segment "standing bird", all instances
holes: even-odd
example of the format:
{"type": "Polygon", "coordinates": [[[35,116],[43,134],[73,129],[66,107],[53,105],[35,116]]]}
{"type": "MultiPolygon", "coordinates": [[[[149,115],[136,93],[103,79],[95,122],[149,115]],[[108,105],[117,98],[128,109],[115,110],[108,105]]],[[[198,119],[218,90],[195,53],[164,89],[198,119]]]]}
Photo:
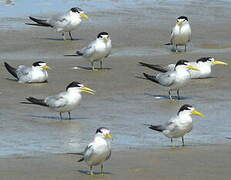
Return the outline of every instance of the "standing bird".
{"type": "MultiPolygon", "coordinates": [[[[189,70],[190,76],[190,77],[194,79],[195,78],[206,78],[210,77],[211,73],[211,67],[214,65],[228,65],[227,63],[220,61],[218,61],[211,57],[203,57],[199,59],[198,60],[193,62],[189,62],[190,64],[191,65],[198,68],[201,71],[189,70]]],[[[162,72],[174,71],[175,64],[170,64],[166,66],[157,65],[145,63],[144,62],[140,62],[141,65],[149,68],[155,70],[162,72]]]]}
{"type": "Polygon", "coordinates": [[[93,175],[93,169],[92,171],[93,166],[101,165],[101,173],[103,176],[103,163],[110,158],[111,154],[111,148],[110,141],[106,139],[112,139],[112,137],[110,134],[110,130],[104,127],[102,127],[97,129],[93,142],[92,142],[85,148],[84,152],[76,154],[84,156],[82,158],[78,160],[78,162],[85,161],[90,168],[90,175],[93,175]]]}
{"type": "Polygon", "coordinates": [[[60,15],[56,15],[51,17],[47,19],[38,19],[33,17],[29,17],[32,21],[36,22],[36,24],[32,23],[25,23],[28,25],[33,25],[38,26],[49,27],[54,28],[57,32],[61,32],[62,34],[63,39],[66,40],[65,35],[66,32],[68,32],[71,39],[72,41],[73,39],[71,33],[71,31],[75,30],[81,22],[82,21],[81,18],[86,19],[88,19],[88,17],[84,12],[83,10],[77,7],[73,7],[75,8],[71,8],[67,13],[60,15]]]}
{"type": "Polygon", "coordinates": [[[104,58],[108,57],[111,52],[112,45],[111,44],[111,40],[109,34],[106,32],[102,32],[100,33],[99,33],[96,39],[97,40],[92,41],[89,45],[80,50],[76,52],[76,55],[65,55],[68,56],[82,56],[88,60],[89,60],[91,64],[92,70],[94,70],[94,62],[99,61],[100,63],[100,67],[102,70],[102,62],[104,58]]]}
{"type": "Polygon", "coordinates": [[[91,89],[86,87],[82,84],[78,82],[74,81],[68,85],[65,92],[62,92],[56,95],[46,97],[45,99],[39,99],[32,97],[25,98],[27,99],[27,100],[33,104],[34,104],[47,107],[54,111],[59,112],[60,114],[60,119],[62,119],[62,113],[67,112],[68,112],[69,118],[70,121],[71,117],[70,111],[74,110],[80,103],[80,102],[82,98],[81,92],[85,92],[90,94],[94,94],[95,91],[91,89]]]}
{"type": "Polygon", "coordinates": [[[149,126],[150,129],[157,131],[162,132],[166,137],[171,138],[171,143],[173,140],[173,138],[177,138],[181,137],[182,139],[182,144],[184,147],[184,136],[185,134],[190,132],[192,129],[193,128],[192,119],[191,115],[195,115],[199,116],[204,117],[204,114],[201,113],[195,110],[195,109],[193,106],[186,104],[182,106],[181,107],[176,116],[170,119],[166,124],[162,125],[154,125],[144,124],[148,126],[149,126]]]}
{"type": "Polygon", "coordinates": [[[191,39],[191,28],[187,17],[185,16],[181,16],[177,18],[177,20],[176,24],[173,28],[171,34],[171,38],[170,43],[165,44],[168,45],[174,45],[176,48],[176,52],[178,51],[177,46],[185,46],[185,51],[186,53],[186,48],[187,44],[191,39]]]}
{"type": "Polygon", "coordinates": [[[169,89],[168,94],[169,92],[169,97],[172,101],[171,92],[173,90],[177,90],[178,100],[180,99],[179,90],[182,86],[183,86],[190,80],[190,76],[189,69],[199,71],[199,69],[198,68],[191,65],[189,63],[187,60],[179,60],[176,64],[174,68],[174,70],[163,73],[160,73],[156,75],[149,75],[145,73],[142,74],[148,79],[160,85],[168,88],[169,89]]]}
{"type": "Polygon", "coordinates": [[[48,76],[47,70],[51,69],[45,62],[41,61],[36,61],[38,62],[33,63],[32,67],[28,67],[24,65],[21,65],[16,68],[13,67],[8,64],[9,63],[4,62],[4,64],[9,73],[13,75],[18,81],[20,83],[34,83],[47,82],[48,76]]]}

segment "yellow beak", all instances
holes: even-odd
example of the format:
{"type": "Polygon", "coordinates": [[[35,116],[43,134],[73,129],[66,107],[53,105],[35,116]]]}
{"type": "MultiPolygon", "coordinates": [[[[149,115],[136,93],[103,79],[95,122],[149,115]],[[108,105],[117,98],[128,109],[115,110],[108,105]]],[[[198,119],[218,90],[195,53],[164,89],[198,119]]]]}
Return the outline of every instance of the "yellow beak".
{"type": "Polygon", "coordinates": [[[199,116],[204,117],[205,115],[198,111],[194,110],[193,109],[192,114],[195,115],[199,116]]]}
{"type": "Polygon", "coordinates": [[[94,95],[95,93],[95,91],[87,87],[83,87],[80,89],[84,92],[94,95]]]}
{"type": "Polygon", "coordinates": [[[105,138],[112,139],[114,138],[109,134],[105,134],[105,136],[104,134],[105,138]]]}
{"type": "Polygon", "coordinates": [[[103,39],[107,41],[109,40],[109,37],[104,37],[103,39]]]}
{"type": "Polygon", "coordinates": [[[89,18],[85,13],[81,13],[80,16],[80,17],[84,19],[88,19],[89,18]]]}
{"type": "Polygon", "coordinates": [[[187,68],[192,70],[199,71],[200,71],[200,69],[194,66],[190,65],[188,65],[187,68]]]}
{"type": "Polygon", "coordinates": [[[48,66],[46,65],[42,67],[44,70],[48,70],[52,69],[48,66]]]}
{"type": "Polygon", "coordinates": [[[229,65],[227,63],[220,61],[215,61],[213,62],[212,63],[212,64],[217,65],[229,65]]]}
{"type": "Polygon", "coordinates": [[[175,24],[180,25],[184,24],[183,23],[183,21],[179,21],[175,24]]]}

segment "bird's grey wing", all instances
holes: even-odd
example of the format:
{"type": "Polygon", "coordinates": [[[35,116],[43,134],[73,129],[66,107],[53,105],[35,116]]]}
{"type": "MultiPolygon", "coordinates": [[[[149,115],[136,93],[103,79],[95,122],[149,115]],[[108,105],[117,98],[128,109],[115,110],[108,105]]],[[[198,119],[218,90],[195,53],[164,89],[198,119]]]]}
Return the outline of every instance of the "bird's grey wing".
{"type": "Polygon", "coordinates": [[[168,71],[173,71],[175,67],[175,64],[170,64],[165,67],[168,71]]]}
{"type": "Polygon", "coordinates": [[[33,68],[29,67],[22,65],[21,65],[17,68],[16,72],[18,79],[23,82],[27,82],[31,80],[31,73],[32,69],[33,68]]]}
{"type": "Polygon", "coordinates": [[[94,54],[95,50],[95,41],[91,42],[90,44],[79,51],[77,51],[85,57],[90,57],[94,54]]]}
{"type": "Polygon", "coordinates": [[[105,58],[107,58],[111,53],[111,48],[106,55],[105,58]]]}
{"type": "Polygon", "coordinates": [[[48,104],[49,107],[53,108],[57,108],[64,107],[67,103],[67,101],[64,97],[64,93],[61,93],[53,96],[49,96],[45,99],[45,103],[48,104]]]}
{"type": "Polygon", "coordinates": [[[175,73],[173,71],[169,71],[171,72],[161,73],[156,76],[156,78],[161,85],[169,87],[170,86],[174,83],[175,79],[175,73]]]}
{"type": "Polygon", "coordinates": [[[164,128],[171,131],[174,130],[176,128],[176,124],[172,121],[167,122],[164,126],[166,127],[164,128]]]}
{"type": "Polygon", "coordinates": [[[107,161],[111,156],[111,148],[109,154],[106,158],[107,161]]]}
{"type": "Polygon", "coordinates": [[[173,133],[173,132],[178,130],[178,126],[176,122],[177,118],[176,120],[177,117],[174,117],[172,118],[165,124],[166,130],[173,133]]]}
{"type": "Polygon", "coordinates": [[[55,27],[62,27],[68,24],[69,22],[66,16],[67,15],[57,15],[50,17],[47,21],[49,24],[55,27]]]}
{"type": "Polygon", "coordinates": [[[84,158],[85,160],[89,160],[92,156],[94,152],[93,147],[94,146],[90,144],[85,148],[84,153],[84,158]]]}

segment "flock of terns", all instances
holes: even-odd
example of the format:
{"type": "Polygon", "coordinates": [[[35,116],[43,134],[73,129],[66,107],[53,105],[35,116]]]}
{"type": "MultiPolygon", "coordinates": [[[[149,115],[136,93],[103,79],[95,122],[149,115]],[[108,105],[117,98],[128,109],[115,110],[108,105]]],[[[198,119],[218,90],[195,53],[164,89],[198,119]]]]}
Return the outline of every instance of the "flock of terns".
{"type": "MultiPolygon", "coordinates": [[[[171,64],[164,66],[153,64],[149,64],[144,62],[140,62],[140,65],[150,68],[161,73],[154,75],[143,73],[144,77],[149,80],[167,88],[168,89],[169,97],[172,101],[171,91],[177,91],[177,96],[179,100],[180,98],[179,90],[192,78],[206,78],[210,76],[212,66],[217,64],[222,65],[227,65],[227,63],[220,61],[218,61],[211,57],[204,57],[192,62],[185,60],[180,60],[175,64],[171,64]]],[[[34,104],[46,107],[54,111],[59,112],[61,120],[63,113],[68,113],[69,119],[71,119],[71,111],[75,109],[79,104],[82,97],[81,92],[92,94],[96,93],[95,91],[78,82],[74,81],[67,85],[66,89],[64,92],[41,99],[33,97],[25,98],[29,101],[24,103],[34,104]]],[[[150,129],[161,132],[173,141],[173,138],[182,138],[182,144],[184,147],[184,135],[192,130],[192,119],[191,115],[195,115],[203,117],[205,116],[190,105],[186,104],[179,109],[178,113],[165,124],[161,125],[152,125],[146,124],[150,129]]],[[[101,174],[103,174],[103,162],[109,159],[111,155],[111,148],[109,139],[112,139],[109,128],[102,127],[97,129],[94,139],[85,149],[83,152],[77,154],[83,156],[79,161],[84,161],[90,166],[90,174],[93,175],[92,167],[94,166],[101,165],[101,174]]],[[[47,19],[39,19],[32,17],[28,17],[34,22],[25,24],[39,26],[54,28],[57,32],[61,32],[64,40],[66,40],[65,34],[68,33],[72,41],[73,39],[71,32],[76,29],[83,19],[88,19],[88,17],[83,10],[77,7],[75,7],[70,9],[66,14],[53,16],[47,19]]],[[[96,39],[80,50],[77,51],[76,54],[67,56],[81,56],[88,60],[93,70],[95,69],[94,63],[99,61],[101,69],[102,67],[103,60],[109,56],[112,48],[110,36],[107,32],[102,32],[97,35],[96,39]]],[[[35,83],[46,82],[48,78],[48,74],[47,72],[50,68],[46,63],[42,61],[33,63],[32,67],[21,65],[16,68],[13,67],[6,62],[4,64],[9,73],[15,77],[19,83],[35,83]]],[[[172,30],[170,42],[165,45],[172,45],[175,51],[180,51],[178,46],[185,46],[184,50],[186,51],[187,44],[191,38],[191,30],[188,18],[184,16],[180,16],[172,30]]]]}

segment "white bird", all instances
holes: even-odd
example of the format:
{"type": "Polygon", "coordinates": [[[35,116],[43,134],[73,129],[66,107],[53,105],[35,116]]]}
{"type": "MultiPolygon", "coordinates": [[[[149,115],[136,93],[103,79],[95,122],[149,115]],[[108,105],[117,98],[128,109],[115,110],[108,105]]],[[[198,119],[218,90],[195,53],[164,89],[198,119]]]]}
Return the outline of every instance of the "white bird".
{"type": "Polygon", "coordinates": [[[33,63],[32,67],[28,67],[24,65],[21,65],[16,68],[13,67],[8,64],[9,63],[4,62],[4,64],[9,73],[13,75],[17,79],[19,83],[34,83],[47,82],[48,76],[47,70],[50,69],[51,69],[45,62],[41,61],[36,61],[38,62],[33,63]]]}
{"type": "Polygon", "coordinates": [[[91,89],[86,87],[82,84],[78,82],[74,81],[73,82],[69,84],[66,88],[66,91],[52,96],[49,96],[44,99],[39,99],[32,97],[25,98],[33,104],[39,105],[47,107],[53,111],[59,112],[60,114],[60,119],[62,119],[62,113],[67,112],[68,112],[69,118],[70,120],[71,118],[70,111],[74,110],[80,103],[80,102],[82,98],[81,92],[85,92],[90,94],[94,94],[95,91],[91,89]]]}
{"type": "Polygon", "coordinates": [[[85,161],[90,168],[90,175],[93,175],[93,169],[92,171],[93,166],[101,165],[101,173],[103,176],[103,163],[110,158],[111,154],[111,148],[110,141],[106,139],[112,139],[112,137],[110,134],[110,130],[104,127],[102,127],[97,129],[94,139],[85,149],[84,152],[76,154],[84,156],[82,158],[78,160],[78,162],[85,161]]]}
{"type": "Polygon", "coordinates": [[[89,45],[80,50],[76,52],[76,55],[65,55],[68,56],[82,56],[88,60],[89,60],[91,64],[92,70],[94,70],[94,62],[99,61],[100,63],[100,67],[102,70],[102,61],[107,57],[110,55],[112,46],[111,44],[111,40],[109,34],[106,32],[102,32],[98,34],[96,40],[92,41],[89,45]]]}
{"type": "Polygon", "coordinates": [[[195,115],[199,116],[204,117],[204,114],[203,114],[198,111],[196,111],[194,107],[190,105],[186,104],[179,109],[179,110],[176,116],[171,118],[166,124],[162,125],[154,125],[144,124],[148,126],[149,126],[150,129],[157,131],[162,132],[166,137],[171,138],[171,143],[173,140],[173,138],[177,138],[181,137],[182,139],[182,144],[184,147],[184,135],[188,133],[192,130],[193,126],[192,118],[191,115],[195,115]]]}
{"type": "Polygon", "coordinates": [[[54,28],[57,32],[61,32],[64,40],[66,39],[65,37],[65,33],[68,32],[71,39],[72,41],[73,39],[71,33],[71,31],[75,30],[78,27],[82,20],[81,19],[81,18],[88,19],[88,17],[84,12],[83,10],[77,7],[73,7],[75,8],[71,8],[67,13],[60,15],[56,15],[51,17],[47,19],[38,19],[33,17],[29,17],[32,21],[36,22],[36,24],[30,23],[26,23],[27,25],[31,25],[49,27],[54,28]]]}
{"type": "Polygon", "coordinates": [[[174,68],[174,70],[163,73],[160,73],[156,75],[149,75],[145,73],[142,74],[148,79],[160,85],[168,88],[169,89],[168,94],[169,92],[169,98],[172,99],[171,95],[171,91],[173,90],[177,90],[178,100],[180,99],[179,90],[182,87],[190,80],[190,76],[189,69],[199,71],[199,69],[189,64],[190,63],[186,60],[179,60],[176,64],[174,68]]]}
{"type": "Polygon", "coordinates": [[[191,39],[191,28],[187,17],[185,16],[181,16],[177,18],[177,21],[175,25],[172,30],[171,35],[170,43],[165,44],[168,45],[173,45],[177,48],[174,50],[178,51],[177,46],[185,46],[185,51],[186,53],[186,48],[187,44],[191,39]]]}
{"type": "MultiPolygon", "coordinates": [[[[199,59],[198,60],[193,62],[189,62],[190,64],[191,65],[198,68],[201,71],[189,70],[189,71],[191,78],[195,79],[196,78],[206,78],[210,77],[211,73],[211,67],[214,65],[228,65],[227,63],[220,61],[218,61],[211,57],[203,57],[199,59]]],[[[157,65],[145,63],[144,62],[140,62],[141,65],[147,67],[164,73],[169,71],[173,71],[175,66],[175,64],[170,64],[166,66],[157,65]]]]}

